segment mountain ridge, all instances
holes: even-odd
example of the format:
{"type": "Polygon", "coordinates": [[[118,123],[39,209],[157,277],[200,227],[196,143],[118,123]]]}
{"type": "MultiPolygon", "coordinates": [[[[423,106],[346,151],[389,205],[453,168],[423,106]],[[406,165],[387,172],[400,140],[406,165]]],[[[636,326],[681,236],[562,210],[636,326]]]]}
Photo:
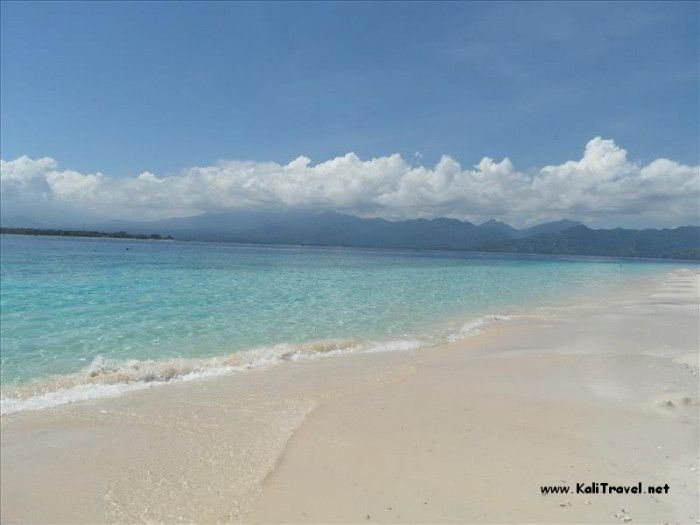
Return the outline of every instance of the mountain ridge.
{"type": "Polygon", "coordinates": [[[416,219],[393,221],[381,218],[364,218],[332,211],[312,212],[297,210],[273,211],[228,210],[228,211],[152,221],[130,221],[116,220],[80,226],[85,229],[113,232],[127,231],[134,234],[150,234],[154,232],[180,240],[216,241],[261,244],[344,246],[380,248],[458,250],[489,252],[663,258],[700,259],[700,228],[696,226],[685,226],[674,228],[636,230],[623,228],[593,229],[579,222],[566,219],[538,224],[529,228],[517,229],[503,222],[491,219],[480,224],[448,218],[416,219]]]}

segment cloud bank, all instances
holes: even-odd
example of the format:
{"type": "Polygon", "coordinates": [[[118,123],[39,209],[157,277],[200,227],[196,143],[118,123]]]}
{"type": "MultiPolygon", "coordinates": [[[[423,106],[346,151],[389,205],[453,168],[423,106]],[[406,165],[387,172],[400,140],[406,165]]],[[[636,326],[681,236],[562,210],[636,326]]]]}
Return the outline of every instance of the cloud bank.
{"type": "Polygon", "coordinates": [[[587,143],[582,158],[525,172],[517,170],[508,158],[499,161],[486,157],[470,168],[463,168],[453,157],[445,156],[432,168],[413,164],[396,154],[364,161],[352,153],[314,165],[309,158],[302,156],[285,165],[272,162],[219,161],[210,166],[188,168],[176,175],[159,176],[148,171],[132,177],[113,177],[100,173],[83,173],[64,169],[52,158],[33,159],[23,156],[11,161],[0,160],[0,194],[3,211],[42,207],[109,218],[152,219],[192,215],[231,208],[293,208],[340,211],[365,216],[378,216],[393,219],[446,216],[476,221],[495,218],[519,225],[570,217],[594,225],[668,226],[699,223],[700,166],[688,166],[666,159],[658,159],[646,165],[630,161],[626,151],[612,141],[596,137],[587,143]]]}

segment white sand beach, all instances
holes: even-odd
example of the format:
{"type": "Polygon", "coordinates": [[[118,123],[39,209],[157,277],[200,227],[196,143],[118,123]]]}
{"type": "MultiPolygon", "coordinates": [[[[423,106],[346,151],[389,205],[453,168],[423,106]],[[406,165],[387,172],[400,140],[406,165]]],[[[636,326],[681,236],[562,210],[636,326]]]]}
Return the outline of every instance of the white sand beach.
{"type": "Polygon", "coordinates": [[[698,506],[698,365],[700,277],[695,269],[665,274],[568,307],[533,310],[483,327],[479,333],[448,345],[411,351],[344,355],[151,388],[113,398],[2,416],[1,509],[3,523],[58,522],[85,523],[119,522],[380,523],[695,523],[700,517],[698,506]],[[668,494],[541,494],[541,485],[570,486],[594,482],[643,487],[669,485],[668,494]]]}

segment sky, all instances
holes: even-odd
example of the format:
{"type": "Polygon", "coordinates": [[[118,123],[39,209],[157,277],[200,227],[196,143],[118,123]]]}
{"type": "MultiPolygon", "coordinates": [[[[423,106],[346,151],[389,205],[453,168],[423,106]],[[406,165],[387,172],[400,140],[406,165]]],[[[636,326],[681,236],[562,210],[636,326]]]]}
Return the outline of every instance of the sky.
{"type": "Polygon", "coordinates": [[[0,7],[0,204],[3,216],[20,214],[51,222],[63,218],[118,218],[147,220],[217,211],[233,207],[326,209],[393,219],[446,216],[479,222],[493,217],[520,226],[567,217],[595,226],[662,227],[700,222],[700,2],[643,2],[345,3],[139,2],[1,2],[0,7]]]}

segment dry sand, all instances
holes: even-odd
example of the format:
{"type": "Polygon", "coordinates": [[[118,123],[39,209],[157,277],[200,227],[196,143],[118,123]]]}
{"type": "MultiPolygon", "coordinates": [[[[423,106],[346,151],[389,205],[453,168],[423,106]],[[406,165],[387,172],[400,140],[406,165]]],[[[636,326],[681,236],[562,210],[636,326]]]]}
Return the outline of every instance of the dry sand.
{"type": "Polygon", "coordinates": [[[574,306],[536,310],[484,328],[481,333],[453,344],[415,351],[340,356],[143,390],[115,398],[2,417],[1,514],[2,522],[412,522],[695,523],[698,518],[698,365],[700,280],[696,271],[677,271],[574,306]],[[597,494],[541,495],[540,486],[595,482],[623,485],[670,485],[669,494],[597,494]]]}

